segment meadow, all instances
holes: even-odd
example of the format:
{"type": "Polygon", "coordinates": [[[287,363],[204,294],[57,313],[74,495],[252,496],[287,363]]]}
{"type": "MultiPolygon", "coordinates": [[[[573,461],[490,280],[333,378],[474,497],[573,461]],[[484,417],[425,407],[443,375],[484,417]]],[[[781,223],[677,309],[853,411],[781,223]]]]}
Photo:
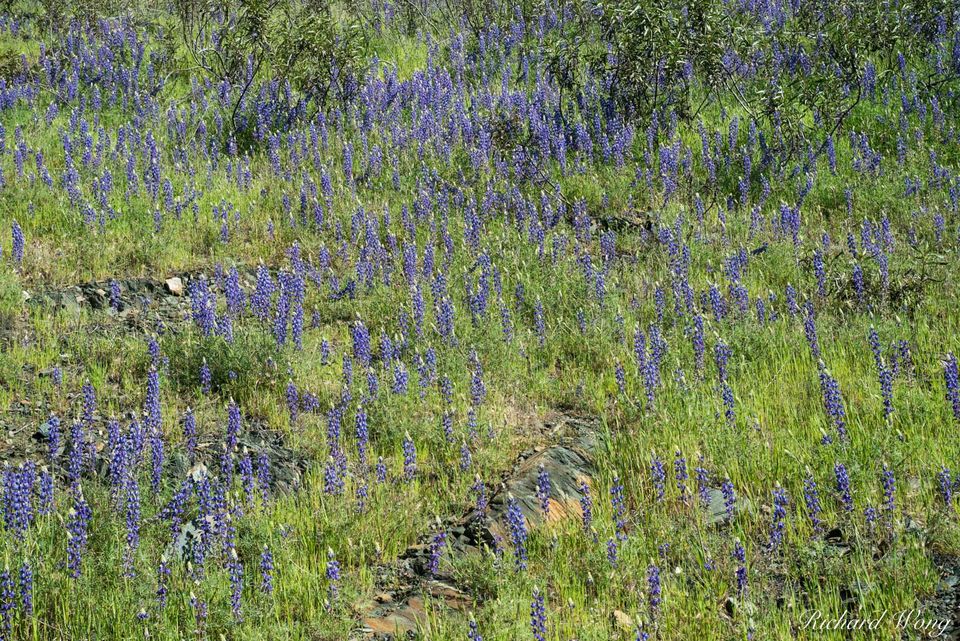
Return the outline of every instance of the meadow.
{"type": "Polygon", "coordinates": [[[0,1],[0,493],[0,640],[227,639],[507,641],[956,638],[960,633],[960,463],[960,370],[960,7],[944,0],[746,0],[465,0],[38,2],[0,1]]]}

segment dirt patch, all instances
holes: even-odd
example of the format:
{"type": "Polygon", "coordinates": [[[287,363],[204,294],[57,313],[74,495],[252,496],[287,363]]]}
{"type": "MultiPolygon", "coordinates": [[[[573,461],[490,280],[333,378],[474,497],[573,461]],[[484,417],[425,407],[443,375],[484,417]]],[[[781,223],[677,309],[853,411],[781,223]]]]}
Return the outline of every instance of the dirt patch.
{"type": "Polygon", "coordinates": [[[486,514],[474,508],[461,516],[447,519],[399,556],[396,562],[379,568],[378,585],[381,591],[371,604],[360,607],[363,629],[358,638],[390,639],[415,633],[426,619],[426,602],[463,612],[474,605],[474,597],[449,574],[441,570],[435,574],[430,571],[431,543],[438,530],[448,533],[444,555],[463,556],[490,550],[509,538],[506,517],[508,496],[516,498],[530,531],[548,522],[582,517],[580,483],[590,485],[594,473],[600,423],[598,419],[555,413],[542,422],[541,432],[549,443],[522,454],[491,496],[486,514]],[[541,464],[550,476],[549,515],[545,520],[537,494],[537,481],[541,464]]]}

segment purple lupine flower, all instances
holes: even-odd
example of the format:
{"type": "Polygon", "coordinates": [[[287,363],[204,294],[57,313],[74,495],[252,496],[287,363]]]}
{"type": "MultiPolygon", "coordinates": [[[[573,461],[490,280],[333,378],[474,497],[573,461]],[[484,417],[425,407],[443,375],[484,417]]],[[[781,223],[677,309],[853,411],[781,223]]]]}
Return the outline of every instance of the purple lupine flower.
{"type": "Polygon", "coordinates": [[[382,483],[386,482],[387,478],[387,469],[386,465],[382,456],[380,456],[375,466],[375,476],[378,483],[382,483]]]}
{"type": "Polygon", "coordinates": [[[514,551],[515,566],[517,571],[525,571],[527,568],[527,552],[526,548],[527,532],[525,519],[518,502],[512,495],[508,495],[506,516],[514,551]]]}
{"type": "Polygon", "coordinates": [[[823,252],[819,249],[814,251],[813,259],[813,263],[817,285],[817,292],[820,297],[826,297],[826,275],[823,252]]]}
{"type": "Polygon", "coordinates": [[[958,369],[958,362],[953,353],[948,353],[943,362],[943,368],[946,391],[946,397],[951,405],[954,417],[960,421],[960,369],[958,369]]]}
{"type": "Polygon", "coordinates": [[[470,360],[473,366],[471,376],[471,403],[473,407],[480,407],[486,397],[487,391],[483,379],[483,369],[476,351],[472,351],[470,356],[470,360]]]}
{"type": "Polygon", "coordinates": [[[732,555],[737,564],[735,574],[737,585],[737,592],[741,599],[746,597],[748,586],[748,578],[746,566],[746,557],[745,550],[740,542],[737,541],[732,555]]]}
{"type": "Polygon", "coordinates": [[[469,470],[472,464],[472,455],[469,447],[465,439],[461,444],[460,451],[461,455],[460,460],[460,467],[461,471],[465,471],[469,470]]]}
{"type": "Polygon", "coordinates": [[[618,548],[616,540],[613,538],[609,538],[606,545],[607,551],[607,557],[609,564],[610,562],[611,567],[616,568],[618,564],[618,548]]]}
{"type": "Polygon", "coordinates": [[[845,511],[850,512],[854,511],[850,480],[846,467],[841,463],[837,463],[834,468],[836,483],[836,490],[845,511]]]}
{"type": "Polygon", "coordinates": [[[12,224],[11,234],[12,236],[12,256],[15,263],[19,266],[21,265],[23,260],[25,243],[23,231],[18,222],[15,219],[12,224]]]}
{"type": "Polygon", "coordinates": [[[662,603],[662,589],[659,568],[654,564],[650,564],[647,572],[648,594],[648,601],[650,612],[651,619],[657,619],[662,603]]]}
{"type": "Polygon", "coordinates": [[[275,288],[274,282],[270,275],[269,270],[262,264],[258,266],[257,275],[257,280],[254,293],[251,298],[251,307],[256,318],[262,322],[264,322],[269,318],[272,305],[272,299],[275,288]]]}
{"type": "Polygon", "coordinates": [[[726,478],[721,485],[721,491],[723,498],[724,507],[727,521],[732,521],[735,513],[736,497],[734,486],[732,482],[729,478],[726,478]]]}
{"type": "Polygon", "coordinates": [[[655,455],[651,463],[651,476],[656,493],[657,501],[662,502],[665,496],[665,488],[666,472],[663,464],[655,455]]]}
{"type": "Polygon", "coordinates": [[[896,487],[894,474],[884,463],[882,474],[882,478],[884,498],[883,506],[884,510],[885,520],[888,529],[892,529],[896,510],[895,499],[896,487]]]}
{"type": "Polygon", "coordinates": [[[147,385],[146,398],[144,408],[144,413],[145,417],[144,422],[149,431],[157,431],[161,429],[162,424],[161,411],[159,375],[155,367],[151,367],[147,377],[147,385]]]}
{"type": "Polygon", "coordinates": [[[533,599],[530,608],[530,618],[532,635],[536,641],[546,641],[546,612],[545,608],[544,597],[540,590],[535,588],[533,594],[533,599]]]}
{"type": "Polygon", "coordinates": [[[825,368],[821,368],[819,375],[824,407],[827,414],[836,429],[841,440],[846,440],[848,437],[846,427],[844,407],[838,383],[829,373],[825,368]]]}
{"type": "Polygon", "coordinates": [[[335,455],[330,455],[324,468],[324,490],[326,494],[337,496],[342,494],[344,489],[344,480],[341,471],[341,467],[335,455]]]}
{"type": "Polygon", "coordinates": [[[367,502],[369,492],[367,484],[365,482],[359,485],[355,491],[356,511],[358,514],[362,514],[366,512],[367,502]]]}
{"type": "Polygon", "coordinates": [[[60,425],[60,419],[52,413],[47,423],[48,429],[48,436],[49,452],[51,460],[55,459],[60,447],[61,442],[60,425]]]}
{"type": "Polygon", "coordinates": [[[89,379],[84,382],[82,387],[83,405],[83,413],[82,417],[84,425],[89,427],[93,425],[97,404],[95,391],[89,379]]]}
{"type": "Polygon", "coordinates": [[[893,393],[892,389],[893,375],[889,368],[886,367],[883,361],[880,344],[880,340],[875,328],[871,327],[869,335],[869,342],[873,352],[879,380],[884,407],[884,417],[888,420],[893,411],[893,393]]]}
{"type": "Polygon", "coordinates": [[[261,583],[261,590],[266,594],[272,594],[273,590],[273,579],[274,563],[273,556],[268,547],[264,546],[260,561],[261,583]]]}
{"type": "Polygon", "coordinates": [[[38,498],[37,515],[48,515],[52,513],[54,509],[54,479],[52,473],[45,469],[40,472],[39,483],[38,498]]]}
{"type": "Polygon", "coordinates": [[[196,421],[192,409],[188,407],[183,420],[183,428],[185,444],[187,451],[188,459],[191,465],[195,462],[195,454],[197,442],[196,421]]]}
{"type": "Polygon", "coordinates": [[[67,551],[68,558],[67,566],[73,579],[79,578],[81,571],[82,556],[87,546],[90,522],[92,515],[89,505],[85,500],[78,485],[74,490],[74,502],[66,526],[69,535],[67,551]]]}
{"type": "Polygon", "coordinates": [[[535,329],[538,337],[539,345],[543,347],[546,339],[545,330],[545,324],[544,309],[541,300],[538,298],[535,304],[534,311],[534,319],[535,329]]]}
{"type": "Polygon", "coordinates": [[[469,623],[469,628],[467,637],[468,641],[483,641],[483,639],[479,632],[478,625],[471,615],[469,623]]]}
{"type": "Polygon", "coordinates": [[[29,617],[33,615],[34,609],[33,595],[34,583],[34,578],[32,569],[28,562],[24,561],[19,570],[19,587],[21,607],[25,616],[29,617]]]}
{"type": "Polygon", "coordinates": [[[613,481],[610,492],[610,499],[613,512],[616,535],[619,540],[626,540],[627,537],[626,530],[627,523],[626,518],[626,506],[624,498],[624,489],[622,484],[618,475],[614,475],[613,481]]]}
{"type": "Polygon", "coordinates": [[[198,630],[202,631],[204,629],[206,620],[208,615],[208,608],[206,602],[199,598],[191,592],[190,597],[190,604],[192,609],[194,610],[195,624],[198,630]]]}
{"type": "Polygon", "coordinates": [[[367,468],[368,447],[369,439],[367,415],[362,405],[357,410],[355,418],[355,430],[357,445],[359,461],[361,467],[366,470],[367,468]]]}
{"type": "Polygon", "coordinates": [[[823,523],[820,517],[822,510],[817,486],[813,478],[808,476],[804,481],[804,497],[807,514],[811,522],[815,535],[823,530],[823,523]]]}
{"type": "Polygon", "coordinates": [[[674,467],[676,484],[682,500],[686,501],[687,489],[686,482],[688,479],[688,475],[686,461],[681,452],[677,449],[675,456],[674,467]]]}
{"type": "Polygon", "coordinates": [[[944,466],[937,475],[938,486],[940,497],[946,507],[947,506],[952,512],[953,506],[952,500],[954,484],[949,468],[944,466]]]}
{"type": "Polygon", "coordinates": [[[340,564],[337,560],[334,552],[332,548],[328,548],[327,560],[325,573],[328,583],[328,601],[329,607],[333,607],[337,603],[340,589],[339,585],[341,578],[341,569],[340,564]]]}
{"type": "Polygon", "coordinates": [[[9,570],[5,569],[0,572],[0,625],[2,625],[3,638],[6,639],[12,638],[12,625],[13,613],[16,607],[16,594],[13,580],[10,574],[9,570]]]}
{"type": "Polygon", "coordinates": [[[237,442],[242,426],[242,418],[240,408],[232,399],[228,405],[228,418],[225,439],[226,453],[229,457],[237,449],[237,442]]]}
{"type": "Polygon", "coordinates": [[[550,475],[541,462],[538,468],[538,472],[536,490],[536,494],[540,504],[541,510],[546,518],[549,514],[551,486],[550,475]]]}
{"type": "Polygon", "coordinates": [[[252,457],[246,452],[240,459],[239,466],[241,477],[241,483],[243,487],[245,495],[245,499],[248,505],[253,505],[255,500],[255,481],[252,457]]]}
{"type": "Polygon", "coordinates": [[[476,509],[481,518],[485,518],[487,514],[488,502],[486,494],[486,487],[479,475],[476,475],[474,482],[470,489],[474,493],[477,495],[476,505],[476,509]]]}
{"type": "Polygon", "coordinates": [[[157,575],[157,584],[156,595],[159,609],[163,610],[166,606],[169,594],[169,582],[171,574],[171,570],[164,560],[161,560],[158,566],[157,575]]]}
{"type": "Polygon", "coordinates": [[[778,485],[773,492],[773,518],[771,526],[768,546],[768,550],[772,552],[776,551],[782,543],[785,529],[786,509],[788,502],[788,498],[785,490],[778,485]]]}
{"type": "Polygon", "coordinates": [[[229,575],[231,590],[231,595],[230,599],[232,612],[235,620],[238,622],[243,622],[242,605],[241,601],[243,586],[243,567],[236,550],[232,541],[229,543],[229,552],[227,564],[227,568],[229,575]]]}
{"type": "Polygon", "coordinates": [[[620,395],[626,395],[626,388],[625,371],[622,363],[618,360],[615,365],[615,377],[617,384],[620,395]]]}
{"type": "Polygon", "coordinates": [[[815,324],[814,309],[812,303],[808,301],[804,308],[805,313],[804,318],[804,332],[810,348],[815,360],[819,361],[821,358],[821,353],[815,324]]]}
{"type": "Polygon", "coordinates": [[[109,293],[109,303],[111,308],[116,311],[120,311],[121,305],[121,290],[119,282],[114,279],[111,279],[109,285],[110,288],[109,293]]]}
{"type": "Polygon", "coordinates": [[[580,504],[582,515],[582,524],[584,532],[589,534],[592,528],[593,516],[593,503],[589,485],[584,481],[580,481],[579,490],[581,495],[580,504]]]}
{"type": "Polygon", "coordinates": [[[447,534],[445,530],[440,530],[432,537],[429,548],[430,557],[428,566],[428,570],[430,574],[435,576],[439,573],[440,563],[443,551],[446,546],[447,534]]]}
{"type": "Polygon", "coordinates": [[[371,350],[370,335],[365,325],[358,319],[351,328],[352,346],[352,356],[365,368],[369,366],[371,359],[371,350]]]}
{"type": "Polygon", "coordinates": [[[708,507],[710,500],[709,493],[710,473],[704,466],[704,458],[701,453],[698,457],[698,464],[695,470],[695,476],[697,484],[697,491],[701,506],[708,507]]]}
{"type": "Polygon", "coordinates": [[[404,457],[404,479],[409,482],[413,480],[416,475],[417,469],[417,453],[415,445],[408,432],[406,433],[403,442],[402,446],[404,457]]]}
{"type": "Polygon", "coordinates": [[[209,394],[212,390],[212,373],[204,357],[201,364],[199,374],[199,378],[202,394],[209,394]]]}
{"type": "Polygon", "coordinates": [[[394,364],[393,373],[393,382],[391,388],[391,390],[394,394],[401,395],[406,393],[408,388],[409,375],[401,360],[397,360],[394,364]]]}
{"type": "Polygon", "coordinates": [[[289,380],[286,389],[286,401],[291,425],[296,423],[300,404],[298,391],[292,380],[289,380]]]}

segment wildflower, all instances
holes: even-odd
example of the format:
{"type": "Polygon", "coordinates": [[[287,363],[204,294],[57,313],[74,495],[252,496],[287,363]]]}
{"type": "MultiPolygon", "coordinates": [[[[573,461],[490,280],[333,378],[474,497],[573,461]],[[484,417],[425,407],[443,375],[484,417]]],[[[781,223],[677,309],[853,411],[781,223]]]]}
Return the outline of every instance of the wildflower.
{"type": "Polygon", "coordinates": [[[786,508],[788,501],[787,495],[784,489],[778,486],[773,492],[773,521],[771,525],[768,548],[772,552],[778,549],[783,540],[785,526],[786,508]]]}
{"type": "Polygon", "coordinates": [[[479,475],[476,475],[473,485],[471,487],[471,491],[477,495],[476,509],[482,519],[486,517],[487,509],[488,505],[485,485],[479,475]]]}
{"type": "Polygon", "coordinates": [[[508,497],[506,517],[514,550],[514,558],[517,571],[525,571],[527,568],[527,553],[526,549],[527,531],[525,519],[518,502],[512,495],[508,497]]]}
{"type": "Polygon", "coordinates": [[[824,529],[820,517],[822,510],[817,486],[813,478],[808,476],[804,481],[804,498],[808,516],[813,527],[814,533],[818,533],[824,529]]]}
{"type": "Polygon", "coordinates": [[[533,594],[533,598],[530,609],[531,627],[533,636],[536,641],[546,641],[546,614],[543,594],[535,587],[533,594]]]}
{"type": "Polygon", "coordinates": [[[327,561],[325,573],[328,583],[328,604],[331,606],[337,603],[340,589],[339,585],[341,578],[341,569],[340,564],[337,560],[334,552],[332,548],[328,548],[327,561]]]}
{"type": "Polygon", "coordinates": [[[231,588],[231,595],[230,599],[232,612],[235,620],[239,622],[243,620],[241,603],[243,584],[243,567],[240,561],[235,548],[231,543],[229,550],[229,556],[227,564],[231,588]]]}
{"type": "Polygon", "coordinates": [[[410,435],[406,433],[402,445],[404,457],[404,477],[408,482],[413,480],[417,471],[417,455],[416,448],[410,435]]]}
{"type": "Polygon", "coordinates": [[[158,602],[158,606],[161,610],[165,608],[168,599],[169,591],[168,583],[170,578],[171,572],[170,568],[166,565],[165,561],[161,559],[157,573],[157,587],[156,594],[158,602]]]}
{"type": "Polygon", "coordinates": [[[647,572],[648,594],[648,600],[650,611],[650,617],[655,620],[658,616],[662,602],[662,591],[660,575],[660,569],[654,564],[650,564],[647,572]]]}
{"type": "Polygon", "coordinates": [[[188,458],[191,464],[195,463],[195,454],[197,442],[196,422],[195,417],[191,408],[187,408],[183,421],[183,430],[187,453],[188,458]]]}
{"type": "Polygon", "coordinates": [[[747,593],[747,579],[746,558],[745,551],[741,543],[737,540],[733,553],[733,559],[738,563],[735,574],[737,585],[737,592],[741,598],[745,598],[747,593]]]}
{"type": "Polygon", "coordinates": [[[615,539],[611,538],[607,540],[607,557],[608,561],[613,568],[616,568],[618,563],[618,547],[615,539]]]}
{"type": "Polygon", "coordinates": [[[73,579],[79,578],[81,571],[82,556],[87,546],[90,522],[92,514],[89,506],[82,496],[79,486],[74,489],[74,503],[69,515],[66,527],[68,532],[67,555],[68,555],[67,566],[73,579]]]}
{"type": "Polygon", "coordinates": [[[447,534],[445,530],[441,530],[435,534],[431,540],[429,548],[430,557],[428,569],[431,575],[436,575],[439,573],[440,562],[443,550],[446,545],[447,534]]]}
{"type": "Polygon", "coordinates": [[[0,625],[2,625],[3,635],[3,639],[11,638],[13,612],[16,606],[14,583],[9,571],[5,569],[0,572],[0,625]]]}
{"type": "Polygon", "coordinates": [[[11,232],[12,238],[12,256],[15,262],[19,267],[22,263],[24,254],[24,247],[25,243],[23,231],[18,222],[15,219],[12,224],[12,228],[11,232]]]}
{"type": "Polygon", "coordinates": [[[676,483],[679,492],[682,499],[686,502],[686,495],[687,491],[686,482],[688,479],[688,475],[686,461],[681,452],[677,449],[675,456],[674,466],[676,483]]]}
{"type": "Polygon", "coordinates": [[[19,585],[21,606],[23,610],[24,615],[29,617],[33,615],[34,608],[33,597],[33,590],[34,578],[32,569],[28,562],[24,562],[19,569],[19,585]]]}
{"type": "Polygon", "coordinates": [[[613,481],[610,493],[611,506],[613,510],[616,534],[618,539],[622,540],[626,540],[626,507],[623,493],[624,489],[619,477],[615,475],[613,481]]]}
{"type": "Polygon", "coordinates": [[[948,353],[943,362],[944,379],[946,390],[946,397],[951,405],[954,417],[960,421],[960,371],[958,371],[958,362],[954,354],[948,353]]]}
{"type": "Polygon", "coordinates": [[[589,486],[585,481],[581,481],[579,488],[581,495],[580,504],[582,515],[582,523],[584,532],[589,533],[592,527],[593,515],[593,504],[589,486]]]}
{"type": "Polygon", "coordinates": [[[274,563],[273,556],[268,547],[264,546],[263,552],[261,554],[260,566],[261,576],[261,590],[266,594],[272,594],[273,590],[273,579],[274,563]]]}
{"type": "Polygon", "coordinates": [[[651,464],[651,474],[658,502],[663,502],[665,495],[665,487],[666,473],[662,462],[655,455],[651,464]]]}
{"type": "Polygon", "coordinates": [[[886,523],[888,528],[892,528],[896,509],[895,502],[895,491],[896,493],[895,478],[893,472],[884,463],[882,474],[883,491],[884,497],[883,505],[886,523]]]}
{"type": "Polygon", "coordinates": [[[536,489],[536,493],[540,506],[542,512],[545,517],[549,515],[551,485],[550,476],[542,463],[538,466],[538,472],[536,489]]]}
{"type": "Polygon", "coordinates": [[[847,434],[844,407],[838,383],[829,373],[825,368],[821,367],[819,375],[824,407],[827,414],[837,431],[839,436],[843,440],[847,440],[847,434]]]}
{"type": "Polygon", "coordinates": [[[732,521],[734,516],[735,510],[736,497],[734,487],[730,479],[726,477],[721,486],[721,491],[723,498],[724,507],[727,521],[732,521]]]}
{"type": "Polygon", "coordinates": [[[940,497],[946,507],[952,510],[953,508],[952,499],[954,483],[952,479],[950,469],[944,466],[937,475],[940,497]]]}
{"type": "Polygon", "coordinates": [[[853,503],[849,476],[846,467],[841,463],[837,463],[834,468],[836,481],[836,490],[846,512],[853,512],[853,503]]]}

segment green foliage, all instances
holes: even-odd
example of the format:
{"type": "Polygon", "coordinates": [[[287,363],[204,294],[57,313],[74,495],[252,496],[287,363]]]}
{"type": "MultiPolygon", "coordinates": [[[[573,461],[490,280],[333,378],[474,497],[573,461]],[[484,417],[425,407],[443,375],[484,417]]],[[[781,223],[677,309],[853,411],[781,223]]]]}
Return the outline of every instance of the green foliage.
{"type": "Polygon", "coordinates": [[[258,389],[276,385],[278,372],[285,372],[285,359],[272,336],[255,328],[239,328],[234,332],[233,342],[229,342],[220,336],[203,337],[193,330],[164,336],[162,343],[163,353],[169,356],[171,377],[175,385],[184,391],[201,388],[200,371],[205,362],[211,374],[211,387],[213,391],[241,402],[254,396],[258,389]]]}
{"type": "Polygon", "coordinates": [[[257,118],[243,118],[243,111],[251,107],[247,102],[259,82],[274,81],[282,88],[288,87],[295,93],[293,102],[282,105],[287,127],[294,120],[321,106],[334,91],[346,91],[346,79],[358,71],[364,50],[363,35],[355,23],[338,24],[328,0],[231,0],[227,2],[208,0],[174,0],[177,22],[184,46],[193,64],[213,82],[230,90],[230,113],[224,114],[241,144],[257,118]]]}

